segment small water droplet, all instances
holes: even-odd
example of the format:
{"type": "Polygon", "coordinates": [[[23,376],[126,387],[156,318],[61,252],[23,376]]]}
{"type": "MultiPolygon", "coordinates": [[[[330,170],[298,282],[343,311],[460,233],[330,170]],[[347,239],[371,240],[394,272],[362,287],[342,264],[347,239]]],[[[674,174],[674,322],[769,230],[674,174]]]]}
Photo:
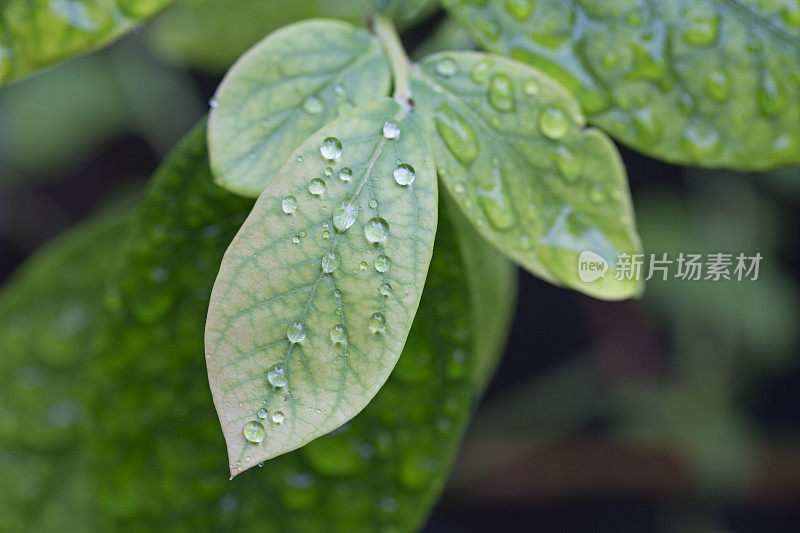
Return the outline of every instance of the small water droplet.
{"type": "Polygon", "coordinates": [[[727,99],[730,93],[730,83],[726,74],[722,71],[714,69],[707,73],[706,78],[706,88],[710,96],[717,101],[723,101],[727,99]]]}
{"type": "Polygon", "coordinates": [[[218,107],[218,103],[216,99],[214,98],[213,98],[209,100],[209,107],[213,109],[217,108],[218,107]]]}
{"type": "Polygon", "coordinates": [[[345,86],[341,84],[337,84],[334,88],[334,93],[338,96],[344,96],[346,92],[345,86]]]}
{"type": "Polygon", "coordinates": [[[325,160],[334,161],[339,159],[343,151],[342,144],[336,137],[329,137],[324,139],[320,147],[320,151],[325,160]]]}
{"type": "Polygon", "coordinates": [[[329,239],[330,237],[330,232],[326,230],[322,232],[322,235],[323,239],[329,239]]]}
{"type": "Polygon", "coordinates": [[[582,161],[580,157],[575,155],[564,146],[557,146],[552,153],[552,158],[558,170],[567,181],[573,181],[579,174],[581,170],[582,161]]]}
{"type": "Polygon", "coordinates": [[[383,283],[379,288],[380,292],[383,296],[388,296],[391,294],[392,288],[391,290],[391,285],[387,283],[383,283]]]}
{"type": "Polygon", "coordinates": [[[362,271],[366,271],[367,267],[367,262],[362,260],[359,264],[359,269],[362,271]]]}
{"type": "Polygon", "coordinates": [[[385,219],[378,217],[374,217],[365,224],[364,229],[365,236],[370,243],[377,243],[384,242],[387,238],[389,234],[389,227],[388,223],[385,219]]]}
{"type": "Polygon", "coordinates": [[[347,340],[347,331],[346,327],[342,324],[337,324],[332,326],[330,330],[330,335],[331,341],[335,344],[344,344],[347,340]]]}
{"type": "Polygon", "coordinates": [[[293,322],[287,330],[287,336],[288,340],[292,343],[298,343],[302,341],[305,337],[307,332],[307,325],[303,322],[293,322]]]}
{"type": "Polygon", "coordinates": [[[400,126],[394,121],[390,120],[385,122],[383,126],[383,136],[387,139],[397,139],[400,134],[400,126]]]}
{"type": "Polygon", "coordinates": [[[471,80],[477,84],[483,84],[488,78],[490,67],[490,62],[486,60],[481,60],[475,64],[470,73],[471,80]]]}
{"type": "Polygon", "coordinates": [[[369,327],[371,331],[375,334],[380,333],[384,331],[386,326],[386,320],[384,316],[380,313],[375,313],[370,316],[369,321],[369,327]]]}
{"type": "Polygon", "coordinates": [[[703,46],[713,44],[717,39],[719,24],[719,17],[712,6],[700,4],[689,4],[691,12],[686,14],[686,29],[684,35],[685,40],[690,44],[699,46],[703,46]]]}
{"type": "Polygon", "coordinates": [[[511,15],[521,20],[525,20],[531,15],[532,9],[531,0],[505,0],[505,8],[511,15]]]}
{"type": "Polygon", "coordinates": [[[567,133],[569,124],[568,119],[564,111],[559,108],[549,107],[543,110],[539,118],[539,128],[543,135],[551,139],[557,140],[561,138],[567,133]]]}
{"type": "Polygon", "coordinates": [[[411,185],[415,179],[415,172],[414,168],[410,165],[405,163],[401,163],[393,172],[394,179],[398,185],[405,186],[411,185]]]}
{"type": "Polygon", "coordinates": [[[354,223],[357,218],[359,211],[358,203],[352,199],[346,199],[333,211],[333,221],[334,227],[337,232],[342,233],[348,229],[354,223]]]}
{"type": "Polygon", "coordinates": [[[324,170],[324,174],[327,178],[328,177],[332,176],[333,172],[333,169],[330,167],[326,167],[324,170]]]}
{"type": "Polygon", "coordinates": [[[506,73],[500,73],[493,76],[490,83],[488,96],[490,104],[499,111],[506,112],[514,109],[514,103],[513,84],[511,79],[506,73]]]}
{"type": "Polygon", "coordinates": [[[340,263],[340,259],[338,255],[334,252],[329,252],[322,256],[321,265],[322,269],[324,273],[329,274],[335,271],[339,267],[340,263]]]}
{"type": "Polygon", "coordinates": [[[527,80],[523,82],[522,88],[524,93],[529,96],[535,96],[539,91],[539,86],[536,81],[531,79],[532,80],[527,80]]]}
{"type": "Polygon", "coordinates": [[[318,114],[323,111],[324,107],[322,100],[315,96],[310,96],[305,100],[303,104],[303,108],[307,113],[312,114],[318,114]]]}
{"type": "Polygon", "coordinates": [[[282,363],[277,363],[270,368],[267,373],[267,379],[270,384],[274,387],[284,387],[288,384],[285,374],[285,369],[282,363]]]}
{"type": "Polygon", "coordinates": [[[268,416],[268,412],[266,408],[260,408],[257,413],[258,418],[262,419],[266,419],[268,416]]]}
{"type": "Polygon", "coordinates": [[[384,273],[388,271],[391,265],[391,261],[386,255],[381,255],[376,258],[374,265],[375,269],[379,272],[384,273]]]}
{"type": "Polygon", "coordinates": [[[596,204],[601,204],[607,199],[606,194],[602,186],[598,185],[592,185],[589,190],[589,197],[592,202],[596,204]]]}
{"type": "Polygon", "coordinates": [[[302,155],[298,155],[296,159],[297,163],[302,163],[303,161],[303,157],[302,155]]]}
{"type": "Polygon", "coordinates": [[[368,205],[371,209],[375,209],[379,206],[379,202],[377,198],[375,197],[374,197],[369,200],[368,205]]]}
{"type": "Polygon", "coordinates": [[[300,236],[299,235],[295,235],[292,239],[292,242],[295,244],[300,244],[301,240],[300,236]]]}
{"type": "Polygon", "coordinates": [[[281,202],[281,208],[285,214],[293,214],[296,210],[298,203],[295,197],[291,195],[288,195],[283,198],[281,202]]]}
{"type": "Polygon", "coordinates": [[[344,182],[348,182],[351,180],[352,176],[352,170],[347,167],[343,167],[339,172],[339,178],[344,182]]]}
{"type": "Polygon", "coordinates": [[[246,423],[243,430],[244,437],[250,442],[256,444],[260,444],[265,439],[266,435],[265,429],[261,423],[255,421],[251,421],[246,423]]]}
{"type": "Polygon", "coordinates": [[[277,424],[281,424],[285,421],[285,416],[283,412],[279,411],[275,411],[272,416],[272,421],[277,424]]]}
{"type": "Polygon", "coordinates": [[[316,196],[320,196],[325,192],[326,188],[326,184],[322,179],[318,178],[314,178],[309,184],[308,189],[310,193],[316,196]]]}
{"type": "Polygon", "coordinates": [[[453,75],[457,72],[457,65],[451,58],[446,58],[439,61],[436,65],[436,72],[441,76],[445,77],[449,77],[453,75]]]}

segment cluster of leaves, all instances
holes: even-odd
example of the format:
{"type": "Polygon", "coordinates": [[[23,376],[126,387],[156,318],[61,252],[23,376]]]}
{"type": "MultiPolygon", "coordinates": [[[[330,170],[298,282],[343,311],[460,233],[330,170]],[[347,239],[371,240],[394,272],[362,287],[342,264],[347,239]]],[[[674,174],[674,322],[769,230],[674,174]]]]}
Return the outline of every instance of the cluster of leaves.
{"type": "MultiPolygon", "coordinates": [[[[85,465],[103,497],[87,515],[120,528],[150,529],[165,518],[164,502],[170,502],[169,527],[228,526],[273,515],[276,530],[308,528],[335,516],[337,526],[385,521],[402,529],[415,528],[440,486],[475,395],[490,372],[506,327],[512,281],[508,265],[486,243],[536,276],[601,298],[618,299],[640,294],[641,284],[608,276],[588,285],[579,281],[576,259],[590,249],[613,265],[618,255],[640,252],[624,166],[607,133],[653,156],[680,163],[755,169],[800,162],[800,5],[796,0],[773,6],[755,2],[638,0],[444,0],[444,6],[489,53],[466,51],[437,52],[411,64],[390,19],[408,22],[431,8],[428,0],[371,0],[371,32],[343,21],[316,19],[293,24],[267,36],[232,66],[214,98],[207,129],[197,128],[165,163],[133,218],[116,264],[96,259],[113,247],[91,232],[92,253],[77,253],[70,241],[52,253],[66,267],[107,265],[103,276],[86,277],[86,307],[95,315],[90,366],[69,365],[85,382],[85,457],[69,464],[85,465]],[[201,351],[225,438],[232,477],[270,458],[269,473],[226,488],[217,471],[216,432],[202,376],[201,351]],[[103,313],[95,290],[98,278],[110,280],[103,313]]],[[[0,18],[0,81],[10,80],[74,52],[103,44],[166,5],[168,0],[7,0],[0,18]]],[[[3,309],[12,315],[59,279],[39,286],[22,275],[17,290],[32,293],[3,309]]],[[[27,340],[8,364],[19,365],[40,349],[27,340]]],[[[42,498],[34,488],[23,512],[42,498]]]]}

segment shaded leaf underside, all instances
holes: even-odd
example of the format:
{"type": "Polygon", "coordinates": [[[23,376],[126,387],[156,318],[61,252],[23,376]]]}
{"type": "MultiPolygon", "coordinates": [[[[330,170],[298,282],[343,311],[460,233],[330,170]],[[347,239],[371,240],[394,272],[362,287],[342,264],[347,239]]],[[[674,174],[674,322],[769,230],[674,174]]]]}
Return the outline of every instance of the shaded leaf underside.
{"type": "Polygon", "coordinates": [[[552,76],[578,97],[590,120],[624,143],[651,156],[682,164],[761,170],[779,165],[800,163],[800,2],[794,1],[764,3],[753,0],[514,0],[445,0],[447,9],[466,26],[486,49],[532,64],[552,76]]]}

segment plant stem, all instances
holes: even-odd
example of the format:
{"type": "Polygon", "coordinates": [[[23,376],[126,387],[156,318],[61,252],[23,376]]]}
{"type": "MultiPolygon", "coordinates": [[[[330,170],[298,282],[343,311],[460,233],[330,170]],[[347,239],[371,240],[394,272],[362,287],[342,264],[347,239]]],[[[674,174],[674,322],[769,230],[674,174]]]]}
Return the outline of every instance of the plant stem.
{"type": "Polygon", "coordinates": [[[394,99],[405,106],[412,107],[412,97],[410,85],[411,62],[403,47],[396,29],[391,20],[381,15],[374,15],[373,30],[381,42],[388,55],[394,79],[394,99]]]}

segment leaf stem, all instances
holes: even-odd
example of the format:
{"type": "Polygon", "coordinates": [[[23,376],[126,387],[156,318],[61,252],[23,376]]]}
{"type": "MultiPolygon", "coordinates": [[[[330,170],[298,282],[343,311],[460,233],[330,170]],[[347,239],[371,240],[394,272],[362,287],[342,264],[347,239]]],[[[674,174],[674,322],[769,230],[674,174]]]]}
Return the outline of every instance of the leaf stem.
{"type": "Polygon", "coordinates": [[[376,14],[373,20],[373,30],[381,42],[388,56],[392,70],[394,83],[394,99],[406,107],[413,108],[413,103],[410,85],[411,61],[405,51],[393,22],[384,16],[376,14]]]}

